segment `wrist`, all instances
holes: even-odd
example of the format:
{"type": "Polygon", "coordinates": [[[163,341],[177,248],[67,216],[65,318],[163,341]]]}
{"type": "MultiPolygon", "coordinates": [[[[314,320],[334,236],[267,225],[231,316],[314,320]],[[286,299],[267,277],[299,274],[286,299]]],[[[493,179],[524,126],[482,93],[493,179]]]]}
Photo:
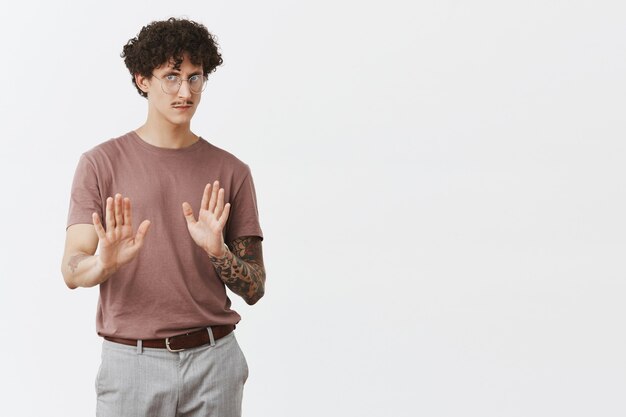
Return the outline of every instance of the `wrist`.
{"type": "Polygon", "coordinates": [[[228,246],[224,243],[223,242],[220,252],[213,252],[209,250],[206,251],[210,257],[214,258],[223,259],[228,255],[229,250],[228,246]]]}
{"type": "Polygon", "coordinates": [[[101,258],[99,255],[95,255],[96,260],[95,264],[97,269],[97,276],[98,276],[104,281],[117,270],[117,267],[113,265],[107,265],[103,263],[101,258]]]}

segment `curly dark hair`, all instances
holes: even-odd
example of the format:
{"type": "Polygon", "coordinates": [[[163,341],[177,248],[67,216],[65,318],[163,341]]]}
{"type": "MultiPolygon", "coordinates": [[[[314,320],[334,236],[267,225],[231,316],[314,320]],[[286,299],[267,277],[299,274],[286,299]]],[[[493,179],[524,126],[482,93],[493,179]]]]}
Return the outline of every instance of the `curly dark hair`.
{"type": "Polygon", "coordinates": [[[223,61],[214,35],[210,34],[204,25],[187,19],[178,19],[172,17],[165,21],[155,21],[143,27],[138,35],[127,42],[121,55],[132,77],[132,81],[141,96],[147,97],[146,93],[137,86],[134,75],[139,74],[146,77],[151,77],[154,69],[172,60],[175,69],[179,70],[183,60],[183,56],[187,54],[193,65],[201,65],[205,76],[214,71],[223,61]]]}

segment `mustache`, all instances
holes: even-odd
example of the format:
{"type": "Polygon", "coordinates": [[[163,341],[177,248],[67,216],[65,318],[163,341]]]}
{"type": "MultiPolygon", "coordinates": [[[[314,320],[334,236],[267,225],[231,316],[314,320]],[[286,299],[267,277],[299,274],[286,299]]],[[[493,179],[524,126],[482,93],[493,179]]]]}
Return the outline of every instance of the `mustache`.
{"type": "Polygon", "coordinates": [[[191,101],[177,101],[172,103],[172,106],[176,107],[181,106],[192,106],[193,104],[193,102],[191,101]]]}

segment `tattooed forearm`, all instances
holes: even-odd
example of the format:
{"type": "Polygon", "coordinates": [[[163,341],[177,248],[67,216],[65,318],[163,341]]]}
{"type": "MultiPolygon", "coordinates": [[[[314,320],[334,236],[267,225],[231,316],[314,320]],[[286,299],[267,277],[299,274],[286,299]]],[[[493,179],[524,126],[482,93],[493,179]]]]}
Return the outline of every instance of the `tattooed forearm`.
{"type": "Polygon", "coordinates": [[[72,272],[73,273],[75,272],[78,267],[79,263],[83,260],[89,257],[89,255],[82,253],[72,256],[69,260],[68,265],[72,272]]]}
{"type": "Polygon", "coordinates": [[[264,294],[265,272],[262,258],[261,239],[257,237],[245,237],[232,242],[230,248],[232,252],[228,251],[224,257],[220,258],[210,256],[210,259],[222,281],[235,293],[241,296],[247,303],[251,305],[257,302],[264,294]]]}

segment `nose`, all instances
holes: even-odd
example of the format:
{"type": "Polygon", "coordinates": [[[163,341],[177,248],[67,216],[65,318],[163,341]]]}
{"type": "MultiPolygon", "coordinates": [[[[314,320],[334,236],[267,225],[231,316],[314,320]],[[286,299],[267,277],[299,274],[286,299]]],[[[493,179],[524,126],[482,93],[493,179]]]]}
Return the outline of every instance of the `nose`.
{"type": "Polygon", "coordinates": [[[189,81],[187,80],[182,80],[178,93],[179,98],[187,98],[191,97],[192,93],[190,89],[189,81]]]}

